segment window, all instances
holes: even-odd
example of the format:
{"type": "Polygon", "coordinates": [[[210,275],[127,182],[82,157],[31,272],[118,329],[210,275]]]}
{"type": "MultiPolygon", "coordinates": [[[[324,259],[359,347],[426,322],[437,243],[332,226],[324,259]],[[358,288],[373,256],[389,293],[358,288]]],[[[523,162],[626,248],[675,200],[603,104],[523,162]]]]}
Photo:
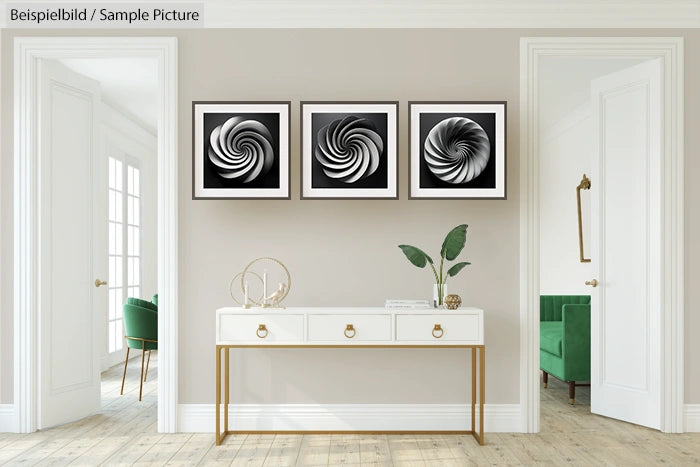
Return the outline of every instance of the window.
{"type": "Polygon", "coordinates": [[[140,210],[141,206],[140,183],[140,169],[126,160],[110,156],[108,162],[109,166],[108,201],[108,223],[109,249],[108,253],[109,273],[108,340],[108,353],[122,350],[124,339],[122,307],[128,297],[140,297],[141,279],[141,256],[140,252],[141,224],[140,210]]]}

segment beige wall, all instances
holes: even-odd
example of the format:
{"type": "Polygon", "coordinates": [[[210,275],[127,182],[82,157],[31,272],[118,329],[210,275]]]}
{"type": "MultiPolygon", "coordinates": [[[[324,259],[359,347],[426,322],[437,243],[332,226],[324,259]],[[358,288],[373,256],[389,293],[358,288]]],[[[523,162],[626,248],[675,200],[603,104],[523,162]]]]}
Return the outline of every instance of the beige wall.
{"type": "MultiPolygon", "coordinates": [[[[287,305],[381,305],[386,297],[427,298],[431,290],[430,273],[412,267],[395,247],[400,242],[418,245],[435,254],[447,230],[462,221],[471,225],[463,257],[473,263],[450,284],[450,291],[461,294],[465,302],[486,309],[488,403],[518,403],[519,377],[519,37],[529,35],[571,35],[572,31],[484,30],[206,30],[177,32],[179,38],[180,280],[180,403],[213,403],[214,351],[214,309],[231,303],[227,288],[229,279],[254,257],[268,255],[281,259],[290,268],[294,283],[287,305]],[[407,201],[407,100],[508,100],[508,201],[407,201]],[[192,100],[292,100],[292,201],[191,201],[191,104],[192,100]],[[299,201],[299,100],[400,100],[399,147],[400,201],[299,201]]],[[[232,402],[265,403],[353,403],[455,403],[467,401],[467,356],[457,350],[340,350],[247,350],[232,353],[235,366],[232,402]]],[[[690,186],[700,173],[697,149],[700,144],[697,128],[700,123],[697,104],[700,75],[700,31],[652,31],[656,35],[686,36],[687,255],[686,276],[686,402],[700,404],[700,343],[690,338],[700,331],[700,318],[694,310],[700,302],[697,284],[700,277],[700,223],[691,206],[700,201],[700,189],[690,186]]],[[[11,247],[9,168],[11,164],[11,107],[3,106],[2,160],[3,194],[2,252],[11,247]]],[[[11,32],[3,31],[2,102],[11,100],[11,32]]],[[[11,319],[11,302],[3,292],[2,327],[11,319]]],[[[9,254],[3,256],[3,286],[10,287],[9,254]]],[[[11,371],[3,341],[2,371],[11,371]]],[[[596,31],[595,35],[616,35],[620,32],[596,31]]],[[[625,35],[649,34],[643,31],[624,31],[625,35]]],[[[9,400],[3,383],[3,400],[9,400]]]]}

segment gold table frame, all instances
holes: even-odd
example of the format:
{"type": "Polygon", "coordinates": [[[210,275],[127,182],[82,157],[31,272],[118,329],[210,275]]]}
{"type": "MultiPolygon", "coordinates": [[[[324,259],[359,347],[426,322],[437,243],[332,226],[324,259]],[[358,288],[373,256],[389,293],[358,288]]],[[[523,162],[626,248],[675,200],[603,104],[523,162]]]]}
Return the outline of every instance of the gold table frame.
{"type": "Polygon", "coordinates": [[[484,402],[485,380],[485,345],[462,345],[456,344],[434,345],[335,345],[293,344],[267,345],[223,344],[216,346],[216,446],[220,445],[227,435],[243,433],[250,434],[269,434],[274,433],[297,434],[471,434],[480,445],[484,445],[484,402]],[[360,348],[452,348],[471,349],[471,389],[471,430],[425,431],[370,431],[331,431],[257,430],[258,431],[229,430],[228,425],[229,418],[230,378],[230,365],[229,352],[231,348],[341,348],[345,349],[360,348]],[[222,403],[221,390],[221,383],[222,349],[224,353],[224,390],[223,431],[221,431],[221,407],[222,403]],[[479,431],[476,430],[477,380],[477,352],[479,356],[479,399],[478,403],[479,411],[479,431]]]}

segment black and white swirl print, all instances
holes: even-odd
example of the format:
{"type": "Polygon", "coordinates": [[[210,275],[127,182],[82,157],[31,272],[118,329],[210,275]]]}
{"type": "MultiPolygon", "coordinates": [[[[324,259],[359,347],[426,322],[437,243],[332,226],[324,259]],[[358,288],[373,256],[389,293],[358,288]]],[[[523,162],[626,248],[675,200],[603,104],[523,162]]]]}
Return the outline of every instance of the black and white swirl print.
{"type": "Polygon", "coordinates": [[[370,120],[353,116],[346,117],[334,120],[329,124],[322,127],[317,134],[317,143],[314,153],[316,159],[321,166],[324,174],[330,178],[346,183],[351,184],[368,177],[377,171],[384,148],[384,143],[374,124],[370,120]]]}
{"type": "Polygon", "coordinates": [[[272,167],[274,162],[273,138],[267,127],[259,121],[241,116],[234,116],[214,128],[210,135],[210,146],[208,152],[208,157],[213,164],[218,175],[226,179],[237,180],[244,183],[250,182],[266,175],[272,167]]]}
{"type": "Polygon", "coordinates": [[[441,180],[451,184],[463,184],[469,182],[479,176],[484,170],[490,158],[491,145],[487,134],[479,124],[466,117],[450,117],[439,122],[430,130],[424,144],[424,159],[431,173],[441,180]]]}

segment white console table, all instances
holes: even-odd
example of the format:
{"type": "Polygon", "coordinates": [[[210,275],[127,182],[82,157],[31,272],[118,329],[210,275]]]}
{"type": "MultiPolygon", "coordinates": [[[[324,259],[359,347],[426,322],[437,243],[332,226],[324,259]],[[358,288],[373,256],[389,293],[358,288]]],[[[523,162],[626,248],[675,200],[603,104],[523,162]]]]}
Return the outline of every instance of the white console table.
{"type": "MultiPolygon", "coordinates": [[[[218,309],[216,313],[216,444],[220,445],[226,435],[241,432],[228,430],[229,382],[229,349],[234,348],[457,348],[471,349],[471,429],[462,431],[441,431],[436,433],[472,434],[479,444],[484,444],[483,419],[484,415],[485,361],[483,310],[475,308],[461,308],[457,310],[413,310],[374,308],[352,308],[312,307],[277,309],[273,308],[259,308],[247,309],[230,307],[218,309]],[[222,350],[224,371],[223,432],[221,429],[222,381],[222,350]],[[477,405],[477,354],[479,358],[479,384],[477,405]],[[477,411],[479,420],[478,431],[476,424],[477,411]]],[[[393,431],[390,433],[417,433],[413,432],[393,431]]]]}

